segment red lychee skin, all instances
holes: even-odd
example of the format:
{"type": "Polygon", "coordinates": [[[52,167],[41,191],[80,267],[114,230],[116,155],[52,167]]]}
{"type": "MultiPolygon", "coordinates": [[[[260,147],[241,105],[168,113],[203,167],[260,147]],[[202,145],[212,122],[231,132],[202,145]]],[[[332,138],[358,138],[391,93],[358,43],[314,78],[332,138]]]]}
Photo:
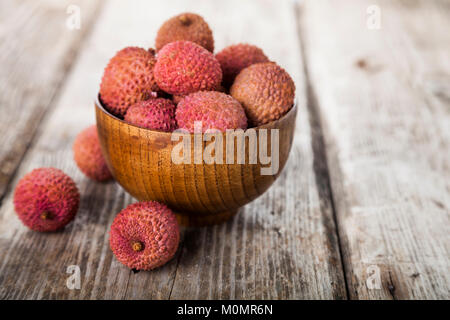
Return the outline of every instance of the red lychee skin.
{"type": "Polygon", "coordinates": [[[282,68],[273,62],[266,62],[254,64],[242,70],[236,78],[230,90],[230,94],[241,103],[244,108],[250,124],[256,126],[260,126],[280,118],[293,106],[295,97],[295,83],[287,72],[282,68]]]}
{"type": "MultiPolygon", "coordinates": [[[[176,105],[178,105],[179,102],[187,96],[185,95],[173,95],[172,98],[173,103],[176,105]]],[[[227,91],[221,84],[215,91],[224,92],[222,93],[227,93],[227,91]]]]}
{"type": "Polygon", "coordinates": [[[132,204],[120,212],[116,217],[111,225],[110,238],[110,246],[117,259],[123,264],[132,269],[141,270],[150,270],[159,267],[163,265],[173,258],[177,250],[180,236],[178,223],[175,215],[166,205],[153,201],[132,204]]]}
{"type": "Polygon", "coordinates": [[[202,121],[202,133],[209,129],[215,129],[224,132],[228,129],[247,129],[247,120],[244,109],[236,99],[224,93],[215,91],[204,91],[194,93],[187,96],[179,102],[176,112],[176,118],[179,128],[184,128],[190,132],[194,132],[194,121],[202,121]]]}
{"type": "Polygon", "coordinates": [[[173,103],[176,105],[178,105],[179,102],[183,99],[184,99],[185,96],[183,95],[173,95],[172,98],[173,103]]]}
{"type": "Polygon", "coordinates": [[[125,115],[125,121],[131,124],[145,128],[154,130],[158,130],[167,132],[171,132],[176,129],[177,126],[175,118],[175,106],[171,100],[161,98],[157,98],[140,102],[130,107],[125,115]]]}
{"type": "Polygon", "coordinates": [[[212,53],[200,46],[190,41],[177,41],[165,45],[158,53],[158,58],[154,69],[154,73],[158,86],[164,91],[174,95],[184,95],[203,90],[216,90],[220,86],[222,79],[222,71],[219,63],[212,53]]]}
{"type": "Polygon", "coordinates": [[[92,125],[79,133],[74,142],[73,147],[74,159],[78,167],[87,177],[100,182],[106,181],[112,178],[112,175],[107,166],[104,158],[102,154],[98,134],[96,125],[92,125]]]}
{"type": "Polygon", "coordinates": [[[142,48],[134,47],[126,47],[118,52],[109,62],[104,71],[100,87],[100,96],[102,101],[110,112],[117,116],[122,117],[130,106],[136,103],[156,96],[159,89],[154,78],[153,71],[156,60],[153,49],[146,50],[142,48]]]}
{"type": "Polygon", "coordinates": [[[78,210],[80,197],[77,187],[73,180],[62,171],[55,168],[39,168],[32,171],[24,176],[17,184],[14,194],[14,201],[15,210],[20,220],[28,227],[33,230],[43,232],[47,232],[59,230],[69,223],[75,216],[78,210]]]}
{"type": "Polygon", "coordinates": [[[196,43],[211,52],[214,52],[214,41],[212,32],[205,20],[199,15],[187,12],[175,16],[164,22],[158,31],[155,43],[156,50],[158,51],[165,45],[171,42],[182,40],[187,40],[196,43]]]}
{"type": "Polygon", "coordinates": [[[222,83],[227,89],[231,86],[235,78],[239,73],[243,69],[253,64],[263,62],[267,62],[270,60],[268,58],[261,49],[253,45],[243,43],[239,43],[241,44],[232,45],[225,48],[223,50],[216,54],[216,57],[219,62],[221,66],[223,75],[223,79],[222,83]]]}

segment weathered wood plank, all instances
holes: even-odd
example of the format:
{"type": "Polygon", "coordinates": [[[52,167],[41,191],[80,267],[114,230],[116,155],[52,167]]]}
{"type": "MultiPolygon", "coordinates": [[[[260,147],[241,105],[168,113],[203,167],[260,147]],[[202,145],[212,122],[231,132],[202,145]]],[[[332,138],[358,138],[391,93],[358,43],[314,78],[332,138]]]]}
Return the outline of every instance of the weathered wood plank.
{"type": "Polygon", "coordinates": [[[74,137],[83,128],[95,122],[93,101],[98,89],[103,69],[112,54],[124,46],[129,45],[149,46],[153,40],[150,35],[155,33],[145,28],[148,22],[145,12],[149,11],[150,3],[132,3],[121,1],[107,1],[93,32],[81,50],[79,58],[64,86],[63,91],[52,113],[45,122],[35,144],[31,147],[21,165],[13,184],[25,173],[36,167],[45,166],[54,166],[60,168],[74,178],[82,195],[82,201],[76,220],[63,231],[53,234],[41,234],[29,231],[21,225],[14,214],[11,193],[7,194],[0,212],[0,298],[93,299],[120,299],[129,296],[135,298],[168,298],[171,286],[168,284],[173,277],[176,266],[176,259],[161,269],[154,272],[133,274],[130,270],[122,266],[113,256],[109,247],[109,227],[116,214],[133,200],[115,183],[99,184],[88,180],[77,168],[74,162],[71,148],[74,137]],[[70,290],[65,284],[70,275],[65,272],[70,265],[79,266],[81,271],[81,290],[70,290]]]}
{"type": "Polygon", "coordinates": [[[345,298],[346,294],[330,200],[328,185],[324,184],[320,170],[314,170],[314,161],[322,161],[313,155],[312,136],[307,109],[302,65],[295,18],[292,3],[287,1],[226,1],[210,3],[202,9],[214,27],[217,50],[234,43],[247,42],[260,46],[270,58],[285,68],[293,77],[296,83],[299,102],[299,110],[296,135],[288,164],[279,179],[265,194],[245,207],[235,219],[226,224],[209,228],[187,231],[172,293],[171,299],[195,298],[246,299],[345,298]]]}
{"type": "Polygon", "coordinates": [[[450,101],[449,97],[450,69],[450,5],[448,1],[377,1],[381,14],[381,29],[369,29],[365,23],[369,17],[366,11],[373,1],[310,1],[300,6],[301,32],[305,49],[308,72],[324,129],[330,173],[350,297],[356,299],[450,299],[450,243],[449,239],[450,177],[449,149],[450,137],[450,101]],[[378,269],[381,282],[378,290],[376,284],[378,269]]]}
{"type": "Polygon", "coordinates": [[[80,43],[90,28],[98,9],[100,1],[77,0],[73,1],[2,1],[0,6],[0,108],[2,116],[0,118],[0,163],[0,199],[2,198],[11,179],[38,127],[41,120],[50,106],[55,94],[74,61],[80,43]],[[81,12],[81,28],[71,30],[66,25],[66,20],[70,17],[66,10],[70,5],[75,5],[79,7],[81,12]]]}
{"type": "Polygon", "coordinates": [[[13,185],[28,171],[38,166],[57,166],[74,178],[82,194],[81,208],[75,221],[62,232],[49,235],[32,232],[23,227],[14,214],[11,190],[7,194],[0,210],[0,298],[120,299],[211,298],[346,298],[346,293],[329,194],[320,190],[328,190],[320,169],[313,170],[321,160],[314,155],[308,113],[305,107],[305,92],[298,40],[292,8],[289,2],[249,1],[179,1],[168,4],[159,3],[156,11],[153,3],[146,1],[108,1],[67,82],[52,114],[42,126],[42,130],[20,166],[13,185]],[[204,15],[213,28],[217,49],[237,41],[247,41],[262,47],[271,58],[277,61],[292,74],[298,87],[299,110],[297,131],[290,161],[279,179],[267,193],[244,209],[235,219],[226,224],[200,229],[184,229],[179,253],[169,264],[155,271],[134,273],[116,261],[109,248],[108,231],[115,214],[132,201],[115,183],[99,184],[90,181],[79,172],[72,160],[71,145],[75,136],[80,130],[94,121],[93,99],[96,94],[103,68],[112,54],[126,45],[151,46],[158,27],[168,17],[184,10],[191,10],[204,15]],[[69,290],[66,286],[68,265],[78,265],[81,270],[81,290],[69,290]]]}

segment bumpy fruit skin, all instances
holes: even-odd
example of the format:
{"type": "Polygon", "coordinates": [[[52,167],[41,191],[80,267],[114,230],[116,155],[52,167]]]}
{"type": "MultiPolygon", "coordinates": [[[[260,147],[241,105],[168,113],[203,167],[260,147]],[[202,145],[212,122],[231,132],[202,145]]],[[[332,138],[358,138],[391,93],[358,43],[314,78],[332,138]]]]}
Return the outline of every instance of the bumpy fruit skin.
{"type": "Polygon", "coordinates": [[[118,52],[109,62],[104,71],[100,87],[100,97],[106,108],[116,116],[123,117],[129,107],[136,103],[156,96],[159,89],[154,78],[153,71],[156,61],[153,49],[146,50],[142,48],[134,47],[126,47],[118,52]]]}
{"type": "Polygon", "coordinates": [[[154,130],[158,130],[167,132],[171,132],[176,129],[177,126],[175,118],[175,105],[171,100],[160,98],[151,99],[137,103],[129,108],[124,118],[126,122],[145,128],[154,130]]]}
{"type": "Polygon", "coordinates": [[[173,95],[172,98],[173,103],[176,105],[178,105],[179,102],[183,99],[184,99],[185,96],[183,95],[173,95]]]}
{"type": "Polygon", "coordinates": [[[26,226],[35,231],[46,232],[55,231],[62,228],[70,222],[75,216],[78,210],[80,197],[77,187],[72,179],[59,169],[53,168],[40,168],[34,170],[27,174],[19,181],[14,193],[14,201],[15,210],[19,218],[26,226]]]}
{"type": "Polygon", "coordinates": [[[184,95],[203,90],[215,90],[220,87],[222,79],[222,71],[219,63],[212,53],[192,42],[188,41],[176,41],[168,44],[161,49],[158,54],[158,58],[154,69],[154,73],[158,86],[164,91],[174,95],[184,95]]]}
{"type": "Polygon", "coordinates": [[[196,14],[190,13],[183,13],[169,19],[162,25],[158,31],[155,43],[156,50],[158,51],[168,43],[183,40],[191,41],[201,46],[210,52],[214,52],[214,41],[212,32],[208,25],[202,17],[196,14]]]}
{"type": "Polygon", "coordinates": [[[269,60],[261,49],[253,45],[243,43],[239,43],[241,44],[232,45],[225,48],[215,55],[220,64],[222,69],[223,77],[223,84],[227,89],[231,86],[235,78],[239,73],[243,69],[253,64],[257,63],[268,62],[269,60]]]}
{"type": "MultiPolygon", "coordinates": [[[[173,95],[172,98],[173,103],[176,105],[178,105],[179,102],[187,96],[185,95],[173,95]]],[[[221,84],[215,91],[224,92],[222,93],[227,93],[227,91],[221,84]]]]}
{"type": "Polygon", "coordinates": [[[215,129],[224,132],[228,129],[247,129],[247,119],[243,108],[237,100],[227,94],[215,91],[204,91],[191,94],[187,96],[179,102],[176,112],[176,117],[179,128],[187,129],[190,132],[194,132],[194,121],[202,121],[202,133],[209,129],[215,129]]]}
{"type": "Polygon", "coordinates": [[[278,119],[288,111],[293,106],[295,95],[295,85],[292,79],[286,71],[276,64],[272,62],[254,64],[242,70],[236,78],[230,90],[231,95],[239,101],[244,108],[250,123],[254,126],[262,125],[278,119]]]}
{"type": "Polygon", "coordinates": [[[92,125],[79,133],[74,142],[73,147],[74,159],[78,167],[87,177],[100,182],[109,180],[113,177],[107,166],[104,158],[102,154],[98,134],[96,125],[92,125]]]}
{"type": "Polygon", "coordinates": [[[120,212],[116,217],[111,225],[110,238],[110,246],[117,259],[123,264],[132,269],[141,270],[150,270],[162,266],[174,256],[178,247],[179,241],[179,227],[174,213],[166,205],[153,201],[132,204],[120,212]]]}

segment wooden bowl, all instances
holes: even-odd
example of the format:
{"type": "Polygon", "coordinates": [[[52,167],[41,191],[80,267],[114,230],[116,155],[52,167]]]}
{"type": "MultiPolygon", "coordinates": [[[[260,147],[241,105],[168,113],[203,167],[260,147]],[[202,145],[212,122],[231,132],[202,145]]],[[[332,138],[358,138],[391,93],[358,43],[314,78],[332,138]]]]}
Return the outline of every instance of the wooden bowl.
{"type": "MultiPolygon", "coordinates": [[[[221,164],[194,163],[194,139],[201,134],[186,134],[186,138],[191,138],[191,159],[189,163],[175,164],[171,159],[172,149],[181,142],[171,140],[172,134],[138,127],[127,123],[111,114],[103,106],[98,98],[95,103],[97,125],[101,147],[108,166],[114,177],[122,187],[134,197],[141,201],[153,200],[165,203],[177,213],[180,224],[187,226],[199,226],[223,222],[237,213],[238,209],[264,193],[277,178],[285,165],[292,145],[297,111],[297,105],[293,106],[288,113],[278,120],[262,126],[254,128],[258,138],[256,143],[258,150],[266,144],[260,141],[268,141],[267,148],[269,155],[272,146],[271,139],[276,137],[276,132],[270,129],[278,129],[279,139],[279,166],[275,174],[263,175],[260,169],[269,166],[258,157],[256,163],[251,164],[249,160],[249,139],[245,138],[245,164],[237,164],[237,142],[235,141],[234,150],[230,148],[234,163],[225,161],[221,164]],[[267,133],[267,139],[259,141],[262,136],[267,133]]],[[[223,154],[226,155],[226,134],[220,134],[223,138],[223,154]]],[[[243,138],[243,134],[250,133],[248,128],[244,133],[238,134],[238,138],[243,138]]],[[[210,144],[202,141],[202,148],[210,144]]]]}

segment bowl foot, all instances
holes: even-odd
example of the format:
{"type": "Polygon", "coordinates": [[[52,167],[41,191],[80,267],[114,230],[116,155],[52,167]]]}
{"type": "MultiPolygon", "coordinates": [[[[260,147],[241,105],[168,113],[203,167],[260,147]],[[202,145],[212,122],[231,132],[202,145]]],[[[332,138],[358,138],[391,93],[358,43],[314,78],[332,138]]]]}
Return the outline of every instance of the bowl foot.
{"type": "Polygon", "coordinates": [[[179,224],[186,227],[199,227],[218,224],[222,223],[230,219],[238,213],[238,209],[231,211],[226,211],[218,213],[207,215],[195,215],[189,214],[175,213],[179,224]]]}

